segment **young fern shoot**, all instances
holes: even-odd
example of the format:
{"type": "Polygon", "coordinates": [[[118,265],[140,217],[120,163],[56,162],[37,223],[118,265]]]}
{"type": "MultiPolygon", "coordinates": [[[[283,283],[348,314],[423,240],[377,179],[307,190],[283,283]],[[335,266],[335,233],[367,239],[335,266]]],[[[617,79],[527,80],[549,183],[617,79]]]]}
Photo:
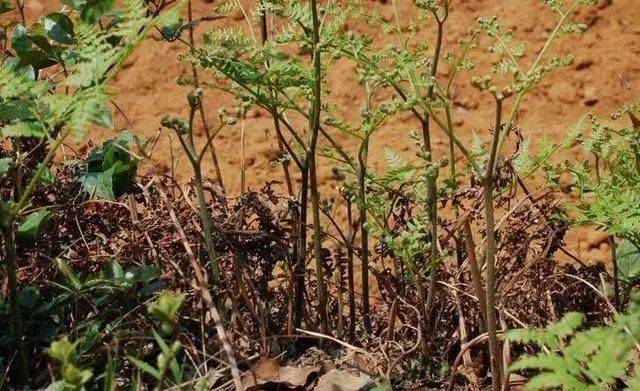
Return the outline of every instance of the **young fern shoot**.
{"type": "Polygon", "coordinates": [[[208,206],[204,190],[204,183],[202,169],[202,162],[214,139],[221,130],[228,124],[232,124],[236,122],[238,118],[232,116],[225,119],[221,116],[220,121],[220,125],[212,132],[207,136],[205,144],[202,148],[198,148],[195,143],[194,136],[194,121],[195,115],[202,105],[202,90],[197,89],[188,94],[189,112],[189,116],[187,124],[177,118],[171,119],[165,117],[162,121],[162,125],[167,128],[174,130],[185,155],[190,163],[194,174],[194,184],[198,200],[199,209],[198,213],[202,222],[203,234],[203,238],[211,271],[212,279],[212,283],[219,282],[220,278],[220,271],[214,244],[214,222],[212,217],[208,210],[208,206]]]}
{"type": "Polygon", "coordinates": [[[496,294],[495,272],[497,255],[496,250],[495,214],[493,200],[496,189],[494,179],[497,165],[500,159],[500,152],[506,137],[510,132],[524,96],[540,81],[543,75],[559,67],[571,64],[573,58],[569,57],[551,59],[547,65],[540,65],[548,49],[561,32],[579,32],[584,31],[583,25],[571,25],[566,22],[580,5],[594,5],[594,0],[577,0],[565,10],[561,2],[547,2],[552,11],[559,15],[559,19],[553,31],[542,47],[527,73],[523,73],[516,59],[522,55],[525,47],[511,44],[512,38],[511,32],[504,33],[500,32],[500,25],[495,19],[478,21],[480,28],[496,42],[489,50],[503,56],[493,69],[496,74],[513,73],[513,83],[500,90],[493,84],[490,77],[474,78],[473,83],[479,90],[488,92],[494,99],[496,105],[492,139],[489,154],[484,171],[478,171],[477,175],[482,179],[484,194],[486,244],[485,253],[486,274],[485,278],[486,306],[486,317],[491,358],[493,389],[500,389],[502,382],[507,380],[503,376],[502,350],[497,335],[497,324],[495,312],[497,307],[496,294]],[[511,96],[515,96],[509,115],[503,124],[503,104],[511,96]]]}

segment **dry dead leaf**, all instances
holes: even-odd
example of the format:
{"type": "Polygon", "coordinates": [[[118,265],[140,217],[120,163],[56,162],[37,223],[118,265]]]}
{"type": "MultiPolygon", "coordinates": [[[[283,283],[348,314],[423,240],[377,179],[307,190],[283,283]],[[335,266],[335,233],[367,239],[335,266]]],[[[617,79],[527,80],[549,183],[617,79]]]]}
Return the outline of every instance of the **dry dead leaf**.
{"type": "Polygon", "coordinates": [[[243,379],[243,386],[246,391],[273,390],[311,390],[316,382],[320,371],[320,367],[303,367],[299,368],[288,366],[283,367],[273,358],[262,360],[253,366],[251,370],[243,379]]]}
{"type": "Polygon", "coordinates": [[[333,369],[319,378],[315,391],[357,391],[362,390],[372,385],[372,381],[371,377],[363,373],[353,374],[343,370],[333,369]]]}

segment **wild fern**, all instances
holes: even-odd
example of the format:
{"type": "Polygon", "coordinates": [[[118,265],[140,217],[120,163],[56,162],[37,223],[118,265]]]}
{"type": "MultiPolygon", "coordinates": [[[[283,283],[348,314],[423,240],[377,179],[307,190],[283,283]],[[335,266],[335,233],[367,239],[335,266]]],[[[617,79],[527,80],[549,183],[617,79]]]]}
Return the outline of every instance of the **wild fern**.
{"type": "Polygon", "coordinates": [[[557,323],[551,325],[545,329],[533,330],[522,329],[509,331],[506,336],[509,340],[523,344],[531,344],[539,346],[543,351],[537,354],[523,357],[510,366],[510,371],[533,370],[539,372],[527,382],[525,389],[532,390],[548,389],[583,390],[619,389],[621,383],[631,387],[638,384],[637,361],[637,339],[640,335],[640,306],[637,301],[631,305],[626,313],[618,316],[610,325],[580,330],[584,320],[584,315],[580,313],[568,313],[557,323]]]}
{"type": "Polygon", "coordinates": [[[640,132],[640,125],[634,121],[638,113],[629,107],[615,114],[613,118],[619,118],[624,114],[631,119],[632,127],[617,127],[601,124],[595,116],[590,117],[591,132],[580,139],[583,149],[590,159],[582,164],[569,165],[568,169],[573,173],[575,180],[575,190],[582,200],[576,207],[580,214],[576,222],[584,224],[592,224],[602,227],[610,234],[630,241],[640,247],[640,215],[636,206],[640,203],[640,151],[638,143],[640,132]]]}

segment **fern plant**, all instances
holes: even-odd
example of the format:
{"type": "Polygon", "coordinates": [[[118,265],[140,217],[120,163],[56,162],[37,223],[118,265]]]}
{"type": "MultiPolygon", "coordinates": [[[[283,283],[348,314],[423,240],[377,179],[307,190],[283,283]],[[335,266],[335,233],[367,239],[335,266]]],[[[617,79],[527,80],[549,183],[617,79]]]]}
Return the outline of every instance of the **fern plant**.
{"type": "Polygon", "coordinates": [[[535,155],[530,153],[528,139],[521,140],[518,150],[512,162],[522,179],[541,171],[547,184],[552,187],[571,192],[575,197],[566,204],[567,211],[572,213],[572,221],[575,225],[592,227],[609,235],[614,273],[614,294],[618,305],[624,304],[618,288],[620,282],[628,288],[637,283],[640,276],[640,215],[635,205],[640,201],[640,147],[637,142],[640,131],[640,123],[637,104],[632,104],[623,107],[612,115],[613,124],[607,124],[593,114],[583,117],[572,126],[563,140],[555,142],[547,137],[541,138],[535,155]],[[567,160],[559,162],[554,159],[556,151],[569,149],[575,146],[581,147],[582,157],[574,161],[567,160]],[[626,117],[630,126],[620,126],[619,120],[626,117]],[[564,174],[569,180],[561,183],[564,174]]]}
{"type": "Polygon", "coordinates": [[[575,390],[636,389],[640,384],[638,369],[638,351],[637,339],[640,335],[640,306],[637,300],[632,303],[626,313],[619,315],[608,325],[580,330],[584,320],[584,315],[580,313],[568,313],[558,322],[540,330],[513,329],[507,333],[507,339],[518,343],[536,345],[542,352],[521,358],[510,366],[510,371],[538,371],[526,384],[525,389],[532,390],[552,389],[575,390]]]}
{"type": "MultiPolygon", "coordinates": [[[[314,11],[315,1],[307,5],[287,0],[260,2],[259,15],[270,14],[281,19],[281,24],[272,40],[259,44],[253,32],[252,20],[248,18],[249,34],[219,29],[205,36],[204,44],[187,57],[202,67],[212,70],[215,81],[212,86],[232,94],[239,100],[260,106],[282,125],[285,132],[278,134],[301,174],[299,237],[296,277],[296,325],[299,325],[303,288],[306,245],[306,204],[310,193],[314,215],[314,230],[318,230],[319,220],[315,218],[315,145],[318,133],[327,140],[329,147],[324,155],[342,163],[345,172],[351,172],[358,180],[358,195],[355,200],[360,208],[360,255],[362,262],[364,327],[368,330],[368,237],[375,224],[385,226],[384,220],[374,224],[368,220],[376,214],[375,207],[386,208],[379,192],[369,191],[377,179],[367,168],[367,145],[370,137],[386,118],[403,112],[412,114],[420,125],[420,170],[424,170],[424,216],[428,222],[428,235],[420,234],[416,240],[424,241],[438,237],[440,228],[437,209],[439,176],[444,163],[451,162],[445,183],[454,190],[458,174],[454,163],[459,153],[466,159],[472,176],[483,184],[486,242],[486,316],[493,362],[492,369],[494,382],[501,382],[502,365],[495,315],[495,272],[496,246],[494,196],[498,192],[495,175],[505,141],[510,134],[523,100],[548,73],[572,63],[572,56],[555,57],[548,54],[550,46],[559,36],[584,32],[585,25],[573,22],[574,14],[581,7],[595,4],[594,0],[557,1],[545,2],[556,18],[555,27],[530,64],[523,64],[524,50],[531,50],[494,18],[481,19],[462,41],[457,52],[443,52],[443,38],[452,6],[450,1],[415,1],[416,17],[409,19],[408,29],[402,29],[396,1],[392,2],[393,16],[390,21],[374,13],[367,13],[356,3],[342,6],[330,2],[318,12],[314,11]],[[496,103],[489,146],[479,159],[457,136],[453,118],[451,90],[455,78],[463,72],[474,68],[468,54],[478,46],[478,36],[485,34],[489,43],[487,50],[496,58],[490,76],[475,76],[471,83],[496,103]],[[322,94],[317,84],[333,59],[347,59],[356,66],[360,83],[370,92],[365,98],[361,124],[353,125],[336,115],[329,104],[316,105],[322,94]],[[360,17],[393,36],[396,44],[380,49],[375,46],[372,39],[344,28],[346,17],[360,17]],[[328,132],[329,127],[359,138],[360,146],[358,156],[352,156],[328,132]],[[435,155],[431,145],[432,131],[442,131],[449,139],[449,153],[445,160],[435,155]],[[437,28],[432,48],[419,40],[418,32],[430,19],[437,28]],[[392,92],[392,98],[376,107],[371,99],[376,91],[392,92]],[[308,134],[295,125],[293,118],[301,118],[309,122],[308,134]],[[449,77],[441,80],[437,72],[445,61],[450,68],[449,77]],[[286,47],[297,47],[302,56],[289,56],[286,47]],[[317,123],[317,115],[323,115],[322,126],[317,123]]],[[[435,246],[427,246],[428,283],[421,289],[426,297],[421,309],[425,324],[429,324],[436,291],[438,261],[443,258],[435,246]]],[[[319,235],[314,233],[314,256],[319,256],[319,235]]],[[[318,268],[317,276],[320,292],[322,275],[318,268]]],[[[321,301],[320,315],[325,311],[321,301]]]]}
{"type": "MultiPolygon", "coordinates": [[[[430,221],[430,237],[438,237],[437,191],[438,167],[430,142],[434,128],[444,132],[449,139],[449,160],[451,164],[448,182],[454,188],[458,173],[454,164],[456,155],[461,154],[467,161],[471,174],[483,184],[486,240],[485,256],[486,268],[486,315],[491,351],[494,388],[500,388],[502,367],[499,342],[496,333],[495,304],[495,266],[496,250],[494,196],[496,190],[495,175],[505,141],[511,132],[516,116],[525,97],[541,80],[545,75],[561,67],[570,65],[574,59],[570,56],[558,57],[548,56],[548,49],[559,36],[585,31],[585,25],[573,21],[574,12],[581,7],[596,4],[591,0],[578,0],[573,2],[554,1],[545,3],[556,16],[556,26],[531,63],[525,67],[522,58],[528,46],[516,38],[512,32],[504,29],[496,18],[479,19],[477,28],[471,30],[466,38],[460,41],[459,53],[447,52],[442,54],[442,40],[451,5],[449,1],[414,1],[418,11],[416,20],[409,23],[408,29],[402,29],[396,3],[392,3],[394,11],[393,18],[390,22],[375,14],[369,16],[369,20],[397,38],[397,44],[383,49],[374,49],[371,39],[347,32],[329,44],[338,53],[354,61],[361,73],[396,94],[398,111],[411,112],[420,123],[424,157],[431,165],[425,168],[429,171],[427,208],[430,221]],[[477,154],[457,137],[452,112],[451,86],[461,71],[475,69],[468,57],[469,52],[478,46],[478,37],[483,34],[487,36],[489,43],[487,50],[496,57],[491,75],[473,76],[472,83],[478,90],[487,94],[495,103],[495,118],[488,148],[477,154]],[[433,49],[416,40],[418,30],[427,19],[434,21],[437,28],[433,49]],[[442,57],[451,69],[448,78],[440,81],[436,74],[442,57]]],[[[436,246],[431,246],[429,258],[430,272],[426,304],[423,312],[428,318],[435,295],[436,271],[439,257],[436,246]]]]}
{"type": "MultiPolygon", "coordinates": [[[[270,40],[259,41],[253,32],[252,20],[248,19],[250,33],[246,35],[240,30],[225,28],[216,29],[204,36],[204,44],[184,57],[211,72],[216,82],[208,85],[231,94],[244,106],[255,105],[265,110],[273,119],[279,141],[300,173],[301,183],[298,198],[297,225],[298,241],[292,250],[295,261],[295,301],[290,324],[299,327],[302,321],[306,263],[308,204],[310,200],[314,232],[313,241],[318,287],[318,296],[322,329],[328,331],[326,311],[326,297],[320,252],[323,235],[320,225],[320,197],[317,187],[316,156],[319,137],[326,138],[338,152],[339,158],[356,168],[355,159],[345,152],[324,128],[320,117],[332,107],[322,101],[324,78],[327,69],[334,60],[328,48],[328,42],[334,39],[348,16],[357,5],[342,6],[331,3],[320,12],[314,0],[306,4],[289,0],[261,1],[257,12],[263,15],[267,13],[283,19],[283,25],[270,40]],[[305,56],[288,56],[286,47],[297,47],[305,56]],[[308,133],[293,118],[301,118],[308,126],[308,133]]],[[[182,80],[188,84],[194,81],[182,80]]]]}
{"type": "Polygon", "coordinates": [[[584,164],[569,167],[575,178],[575,190],[583,201],[578,207],[581,213],[577,223],[588,223],[603,227],[610,234],[628,240],[636,246],[640,247],[640,215],[635,207],[640,201],[640,147],[638,140],[640,129],[637,107],[632,105],[624,108],[612,116],[616,119],[626,115],[631,121],[631,127],[619,127],[602,124],[594,116],[590,116],[591,132],[580,139],[584,151],[591,159],[584,164]]]}

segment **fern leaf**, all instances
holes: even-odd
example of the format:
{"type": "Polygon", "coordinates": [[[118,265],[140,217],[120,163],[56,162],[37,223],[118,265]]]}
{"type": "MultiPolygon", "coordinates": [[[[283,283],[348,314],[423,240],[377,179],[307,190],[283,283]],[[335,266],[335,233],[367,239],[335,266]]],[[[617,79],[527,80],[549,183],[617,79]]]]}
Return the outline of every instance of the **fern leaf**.
{"type": "Polygon", "coordinates": [[[385,148],[384,153],[386,163],[388,167],[392,170],[397,170],[403,168],[407,166],[407,162],[405,159],[388,148],[385,148]]]}
{"type": "Polygon", "coordinates": [[[530,150],[530,139],[528,138],[523,140],[519,146],[517,153],[512,162],[513,165],[517,172],[524,176],[529,175],[535,168],[535,162],[531,155],[530,150]]]}

